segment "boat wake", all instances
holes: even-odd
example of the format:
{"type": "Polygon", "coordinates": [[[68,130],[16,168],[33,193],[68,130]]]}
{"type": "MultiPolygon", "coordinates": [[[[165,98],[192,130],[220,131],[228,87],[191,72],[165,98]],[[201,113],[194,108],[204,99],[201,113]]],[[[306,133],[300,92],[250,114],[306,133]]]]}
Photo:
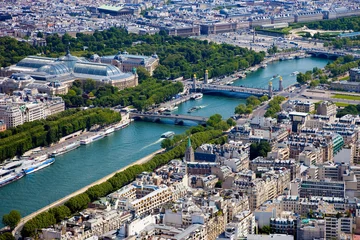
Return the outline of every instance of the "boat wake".
{"type": "Polygon", "coordinates": [[[161,142],[165,139],[167,138],[159,138],[158,140],[148,145],[147,145],[140,149],[140,151],[141,151],[149,147],[157,144],[161,142]]]}

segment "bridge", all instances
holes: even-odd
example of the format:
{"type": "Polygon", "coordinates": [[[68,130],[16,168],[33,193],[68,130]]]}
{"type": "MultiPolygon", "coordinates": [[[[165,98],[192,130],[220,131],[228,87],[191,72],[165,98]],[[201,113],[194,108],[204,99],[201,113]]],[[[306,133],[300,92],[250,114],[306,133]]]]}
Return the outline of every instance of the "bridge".
{"type": "Polygon", "coordinates": [[[265,95],[272,95],[272,94],[271,92],[270,94],[268,89],[253,88],[239,86],[223,85],[204,84],[200,84],[202,85],[197,86],[197,90],[198,90],[205,93],[208,92],[219,92],[236,93],[240,93],[248,95],[262,96],[265,95]]]}
{"type": "Polygon", "coordinates": [[[307,54],[311,54],[313,56],[318,57],[322,57],[332,59],[339,57],[345,56],[347,55],[351,55],[355,58],[353,59],[360,59],[360,54],[356,54],[351,52],[329,51],[318,49],[313,49],[315,50],[310,50],[306,51],[307,54]]]}
{"type": "Polygon", "coordinates": [[[134,112],[131,112],[129,116],[134,119],[138,119],[156,122],[156,121],[160,121],[163,119],[167,119],[174,120],[175,124],[179,124],[184,122],[185,121],[192,121],[202,125],[206,124],[206,123],[208,119],[207,117],[195,116],[190,115],[170,114],[147,113],[134,112]]]}

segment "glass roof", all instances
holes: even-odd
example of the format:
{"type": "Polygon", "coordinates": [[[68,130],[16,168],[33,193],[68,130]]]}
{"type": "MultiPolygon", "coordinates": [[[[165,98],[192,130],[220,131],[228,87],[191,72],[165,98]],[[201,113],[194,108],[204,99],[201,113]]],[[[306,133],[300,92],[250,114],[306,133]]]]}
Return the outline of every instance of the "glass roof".
{"type": "Polygon", "coordinates": [[[112,65],[103,64],[95,63],[77,62],[75,65],[74,69],[74,73],[82,74],[97,75],[102,76],[106,76],[110,77],[112,76],[121,75],[122,73],[119,68],[116,67],[112,65]]]}
{"type": "Polygon", "coordinates": [[[51,64],[45,65],[41,67],[36,71],[41,72],[45,72],[51,75],[59,75],[63,74],[68,73],[70,72],[69,68],[64,64],[60,62],[56,62],[51,64]]]}
{"type": "Polygon", "coordinates": [[[50,63],[52,63],[57,59],[51,58],[40,57],[34,56],[28,56],[17,63],[16,66],[31,68],[39,68],[50,63]]]}

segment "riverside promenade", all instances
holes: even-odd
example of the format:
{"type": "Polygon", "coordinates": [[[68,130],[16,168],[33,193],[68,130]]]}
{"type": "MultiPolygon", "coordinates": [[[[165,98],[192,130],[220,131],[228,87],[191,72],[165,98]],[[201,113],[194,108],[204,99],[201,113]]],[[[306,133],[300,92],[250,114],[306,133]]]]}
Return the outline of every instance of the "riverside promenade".
{"type": "Polygon", "coordinates": [[[117,173],[121,172],[130,167],[134,165],[136,165],[144,163],[150,160],[157,154],[164,152],[164,149],[160,149],[142,158],[137,161],[130,164],[94,182],[64,197],[42,208],[37,211],[22,218],[17,226],[12,232],[12,233],[17,240],[19,236],[18,234],[22,229],[25,223],[41,213],[48,211],[50,208],[58,206],[63,204],[71,198],[79,194],[83,193],[89,188],[93,186],[97,185],[106,181],[112,177],[117,173]]]}

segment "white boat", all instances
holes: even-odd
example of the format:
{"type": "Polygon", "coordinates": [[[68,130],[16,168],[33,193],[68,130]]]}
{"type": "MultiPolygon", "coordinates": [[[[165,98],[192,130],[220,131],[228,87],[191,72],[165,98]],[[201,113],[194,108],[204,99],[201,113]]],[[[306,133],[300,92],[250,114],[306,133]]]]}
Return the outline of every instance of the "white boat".
{"type": "Polygon", "coordinates": [[[77,142],[72,143],[60,149],[58,149],[53,152],[52,151],[51,157],[53,157],[61,155],[73,150],[79,147],[80,146],[80,142],[77,141],[77,142]]]}
{"type": "Polygon", "coordinates": [[[267,64],[265,63],[260,66],[262,68],[266,68],[267,66],[267,64]]]}
{"type": "Polygon", "coordinates": [[[170,131],[163,133],[161,136],[161,138],[169,138],[175,135],[175,132],[171,131],[170,131]]]}
{"type": "Polygon", "coordinates": [[[130,123],[132,119],[130,120],[129,120],[125,122],[118,124],[114,126],[115,131],[122,129],[128,126],[130,123]]]}
{"type": "Polygon", "coordinates": [[[105,130],[104,132],[105,136],[106,136],[114,132],[115,130],[115,128],[114,127],[110,127],[106,129],[105,130]]]}
{"type": "Polygon", "coordinates": [[[295,76],[299,74],[299,72],[297,71],[295,71],[291,73],[291,76],[295,76]]]}
{"type": "Polygon", "coordinates": [[[82,145],[86,145],[93,142],[101,139],[104,138],[105,135],[102,133],[98,133],[100,134],[97,134],[91,137],[88,137],[84,139],[80,140],[80,144],[82,145]]]}
{"type": "Polygon", "coordinates": [[[193,100],[198,100],[202,98],[203,98],[203,94],[201,93],[197,93],[195,94],[190,98],[193,100]]]}
{"type": "Polygon", "coordinates": [[[174,111],[178,109],[178,106],[170,106],[166,108],[165,112],[170,112],[174,111]]]}
{"type": "Polygon", "coordinates": [[[21,161],[13,161],[4,165],[2,168],[4,170],[10,170],[15,169],[21,166],[24,162],[24,160],[19,160],[21,161]]]}
{"type": "Polygon", "coordinates": [[[55,160],[54,158],[50,158],[43,161],[34,161],[30,162],[24,166],[23,171],[26,175],[33,173],[42,169],[49,166],[55,162],[55,160]]]}
{"type": "Polygon", "coordinates": [[[10,183],[20,179],[21,178],[25,175],[22,171],[20,172],[19,172],[14,169],[10,169],[12,170],[0,170],[0,187],[4,186],[10,183]]]}

